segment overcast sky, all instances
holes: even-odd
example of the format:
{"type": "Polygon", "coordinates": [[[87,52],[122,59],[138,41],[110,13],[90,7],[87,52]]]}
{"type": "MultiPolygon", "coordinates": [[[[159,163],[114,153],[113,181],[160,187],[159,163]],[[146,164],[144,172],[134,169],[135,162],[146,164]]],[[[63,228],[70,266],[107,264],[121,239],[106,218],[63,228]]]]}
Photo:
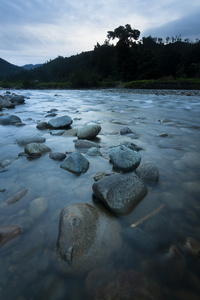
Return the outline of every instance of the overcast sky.
{"type": "Polygon", "coordinates": [[[107,31],[113,30],[121,25],[130,24],[132,28],[137,29],[141,32],[140,39],[144,36],[161,37],[163,38],[181,35],[182,39],[189,38],[192,40],[200,39],[200,0],[90,0],[0,0],[0,57],[13,64],[20,66],[31,63],[43,63],[60,55],[66,57],[78,54],[84,51],[93,50],[96,43],[102,44],[106,38],[107,31]]]}

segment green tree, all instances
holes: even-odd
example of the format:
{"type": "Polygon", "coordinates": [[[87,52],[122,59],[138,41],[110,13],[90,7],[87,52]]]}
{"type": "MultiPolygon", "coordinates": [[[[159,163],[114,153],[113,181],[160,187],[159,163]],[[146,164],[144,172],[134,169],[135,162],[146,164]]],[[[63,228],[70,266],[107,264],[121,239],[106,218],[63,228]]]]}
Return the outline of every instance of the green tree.
{"type": "Polygon", "coordinates": [[[113,30],[115,31],[108,31],[107,37],[109,42],[112,39],[118,38],[118,40],[117,45],[122,44],[127,44],[125,45],[130,46],[133,44],[134,40],[138,40],[138,39],[140,35],[140,31],[136,29],[132,29],[130,25],[128,24],[124,25],[126,26],[120,26],[115,29],[113,30]]]}

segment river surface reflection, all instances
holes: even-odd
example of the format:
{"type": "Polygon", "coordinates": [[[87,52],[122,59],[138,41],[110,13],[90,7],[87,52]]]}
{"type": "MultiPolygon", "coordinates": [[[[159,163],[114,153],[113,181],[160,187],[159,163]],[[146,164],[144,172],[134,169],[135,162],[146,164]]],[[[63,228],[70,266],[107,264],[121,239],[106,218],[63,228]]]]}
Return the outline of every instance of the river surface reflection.
{"type": "MultiPolygon", "coordinates": [[[[191,251],[192,255],[185,254],[185,244],[188,237],[195,239],[197,246],[200,241],[200,221],[199,217],[200,203],[200,152],[200,91],[132,90],[107,89],[109,90],[44,90],[40,91],[34,90],[12,91],[27,97],[24,104],[2,112],[19,116],[26,125],[18,127],[0,125],[0,161],[9,164],[0,169],[0,226],[9,225],[19,225],[23,234],[0,247],[0,291],[1,299],[10,300],[33,300],[37,299],[60,300],[89,299],[84,278],[71,277],[59,271],[55,257],[59,217],[61,211],[67,204],[87,202],[93,205],[92,185],[94,181],[93,176],[98,172],[112,172],[112,166],[109,162],[109,147],[116,145],[128,140],[143,148],[141,152],[142,163],[151,162],[159,168],[159,182],[155,184],[147,184],[148,194],[137,206],[131,214],[119,221],[122,227],[130,226],[164,204],[164,209],[141,224],[140,229],[153,235],[163,244],[160,250],[148,256],[142,246],[134,248],[131,241],[124,241],[124,248],[118,251],[119,257],[110,262],[112,272],[133,269],[154,280],[162,290],[164,299],[197,299],[200,292],[200,248],[191,251]],[[101,146],[102,157],[87,157],[90,163],[89,170],[84,174],[77,176],[60,168],[60,162],[51,160],[48,154],[33,160],[18,155],[25,149],[17,144],[17,139],[24,136],[38,134],[46,138],[45,144],[56,152],[75,152],[74,136],[59,136],[50,134],[50,130],[37,130],[36,125],[41,121],[47,121],[52,118],[47,116],[49,111],[54,108],[58,116],[69,115],[73,120],[72,127],[77,128],[90,123],[100,124],[102,129],[97,141],[101,146]],[[47,198],[48,202],[44,214],[35,217],[31,210],[30,202],[41,197],[47,198]],[[4,205],[7,198],[24,189],[28,189],[27,193],[20,201],[8,206],[4,205]],[[171,259],[169,253],[174,245],[184,257],[184,268],[180,267],[175,256],[171,259]],[[120,130],[128,126],[135,135],[121,135],[120,130]],[[174,274],[181,274],[181,281],[171,280],[174,274]],[[179,268],[167,267],[171,263],[179,268]]],[[[1,94],[7,92],[1,89],[1,94]]]]}

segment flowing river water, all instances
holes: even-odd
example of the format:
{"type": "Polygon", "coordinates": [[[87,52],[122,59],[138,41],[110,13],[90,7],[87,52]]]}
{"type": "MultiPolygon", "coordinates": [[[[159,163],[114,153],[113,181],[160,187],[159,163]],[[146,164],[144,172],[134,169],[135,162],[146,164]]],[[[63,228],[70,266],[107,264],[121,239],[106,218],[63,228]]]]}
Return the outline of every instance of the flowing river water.
{"type": "MultiPolygon", "coordinates": [[[[18,127],[13,125],[4,126],[0,125],[0,162],[10,162],[0,172],[0,226],[9,225],[18,225],[22,232],[20,236],[0,246],[0,299],[5,300],[32,300],[39,299],[58,300],[93,299],[91,294],[87,292],[87,284],[100,287],[101,277],[98,273],[96,281],[64,274],[58,269],[55,255],[60,211],[68,204],[85,202],[94,205],[92,189],[93,177],[98,172],[112,172],[112,165],[109,161],[109,147],[117,145],[124,141],[133,142],[143,148],[140,152],[142,158],[141,164],[148,162],[155,164],[159,170],[159,181],[155,183],[146,183],[148,194],[137,206],[130,215],[118,219],[122,226],[129,226],[147,216],[146,220],[141,221],[140,228],[157,238],[162,247],[150,254],[146,253],[141,241],[134,248],[134,243],[125,241],[126,247],[118,252],[118,256],[110,258],[110,264],[104,267],[114,272],[134,270],[144,275],[147,281],[154,280],[163,294],[162,299],[199,299],[200,291],[200,179],[200,91],[133,90],[107,89],[109,90],[34,90],[12,91],[27,97],[24,104],[2,112],[19,116],[26,125],[18,127]],[[35,127],[39,121],[47,121],[52,118],[47,116],[49,111],[55,107],[57,116],[69,115],[73,120],[72,127],[77,128],[90,123],[101,124],[101,131],[96,142],[100,144],[101,157],[87,157],[90,163],[88,171],[78,177],[60,167],[60,162],[50,159],[48,154],[32,160],[18,154],[24,151],[24,147],[18,145],[17,139],[24,136],[39,134],[46,138],[45,144],[56,152],[75,152],[74,136],[60,136],[50,134],[50,130],[39,130],[35,127]],[[42,215],[36,217],[31,211],[31,200],[41,197],[47,198],[48,204],[42,215]],[[7,198],[24,189],[28,189],[27,194],[19,201],[10,205],[3,205],[7,198]],[[185,251],[188,237],[196,241],[190,251],[185,251]],[[121,135],[120,130],[128,126],[134,133],[133,135],[121,135]],[[148,217],[152,212],[156,213],[148,217]]],[[[161,299],[157,297],[144,299],[161,299]]],[[[7,92],[1,89],[1,94],[7,92]]]]}

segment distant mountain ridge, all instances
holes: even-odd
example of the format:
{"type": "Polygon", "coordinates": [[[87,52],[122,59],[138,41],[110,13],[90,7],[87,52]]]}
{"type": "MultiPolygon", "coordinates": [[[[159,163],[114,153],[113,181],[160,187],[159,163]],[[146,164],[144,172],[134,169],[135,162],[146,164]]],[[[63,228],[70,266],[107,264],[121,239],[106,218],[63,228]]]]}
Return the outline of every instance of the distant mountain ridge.
{"type": "Polygon", "coordinates": [[[42,66],[42,64],[27,64],[21,67],[27,70],[31,70],[36,68],[42,66]]]}
{"type": "Polygon", "coordinates": [[[4,77],[8,76],[12,74],[16,74],[21,72],[22,70],[23,72],[23,68],[10,63],[5,60],[1,58],[0,59],[0,77],[4,77]]]}

